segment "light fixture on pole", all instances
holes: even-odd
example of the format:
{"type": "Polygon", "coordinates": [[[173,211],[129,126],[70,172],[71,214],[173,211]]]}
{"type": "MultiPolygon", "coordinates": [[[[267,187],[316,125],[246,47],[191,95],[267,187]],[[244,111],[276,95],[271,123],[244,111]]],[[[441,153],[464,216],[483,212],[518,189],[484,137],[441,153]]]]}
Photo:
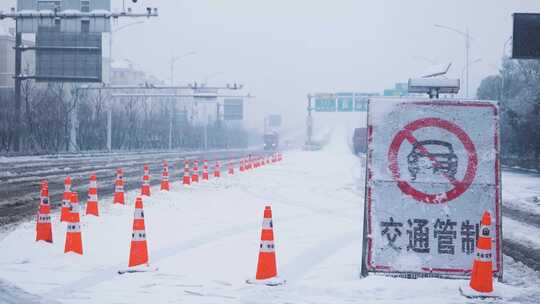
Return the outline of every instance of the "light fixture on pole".
{"type": "Polygon", "coordinates": [[[458,29],[443,25],[438,24],[434,24],[435,27],[437,27],[452,31],[464,37],[465,38],[466,60],[466,96],[468,99],[469,95],[469,60],[470,46],[470,42],[473,38],[470,36],[468,28],[466,28],[465,32],[462,31],[458,29]]]}

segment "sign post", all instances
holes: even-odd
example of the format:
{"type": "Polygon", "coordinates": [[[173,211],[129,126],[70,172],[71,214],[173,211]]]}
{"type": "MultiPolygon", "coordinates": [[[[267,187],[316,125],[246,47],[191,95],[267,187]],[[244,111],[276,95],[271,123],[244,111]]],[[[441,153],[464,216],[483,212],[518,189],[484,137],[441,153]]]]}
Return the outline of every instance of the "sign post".
{"type": "Polygon", "coordinates": [[[495,218],[493,227],[495,243],[493,247],[494,276],[502,278],[501,209],[499,167],[499,123],[498,104],[491,102],[450,100],[446,101],[379,98],[369,102],[368,123],[368,147],[364,241],[362,273],[377,272],[394,276],[417,277],[466,277],[470,275],[473,262],[480,219],[484,211],[489,211],[495,218]]]}

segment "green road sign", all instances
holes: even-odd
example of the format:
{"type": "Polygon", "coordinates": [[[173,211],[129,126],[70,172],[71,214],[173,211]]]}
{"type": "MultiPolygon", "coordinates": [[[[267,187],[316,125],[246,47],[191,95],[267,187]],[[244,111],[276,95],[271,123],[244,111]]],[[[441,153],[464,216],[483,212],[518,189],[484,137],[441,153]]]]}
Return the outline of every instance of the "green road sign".
{"type": "Polygon", "coordinates": [[[394,89],[385,89],[383,95],[386,96],[400,96],[400,92],[394,89]]]}
{"type": "Polygon", "coordinates": [[[354,111],[359,112],[367,112],[367,105],[369,97],[367,96],[359,96],[355,95],[354,102],[354,111]]]}
{"type": "Polygon", "coordinates": [[[315,111],[320,112],[335,112],[336,110],[336,102],[335,98],[316,98],[315,101],[315,111]]]}
{"type": "Polygon", "coordinates": [[[352,112],[354,108],[353,105],[353,93],[336,93],[338,106],[337,107],[338,112],[352,112]]]}

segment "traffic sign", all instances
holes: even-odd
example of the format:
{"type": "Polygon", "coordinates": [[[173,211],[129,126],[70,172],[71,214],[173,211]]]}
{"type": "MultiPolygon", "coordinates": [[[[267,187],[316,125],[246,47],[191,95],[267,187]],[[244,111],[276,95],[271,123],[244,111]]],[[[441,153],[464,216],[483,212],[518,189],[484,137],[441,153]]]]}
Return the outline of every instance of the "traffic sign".
{"type": "Polygon", "coordinates": [[[495,219],[493,227],[496,243],[492,252],[494,259],[494,274],[498,276],[502,274],[501,252],[500,213],[499,144],[498,105],[492,102],[445,100],[417,100],[376,98],[369,100],[368,127],[368,177],[366,181],[366,210],[364,238],[364,267],[370,272],[379,272],[395,274],[413,274],[421,276],[466,276],[470,274],[479,226],[478,221],[485,210],[491,212],[495,219]]]}
{"type": "Polygon", "coordinates": [[[335,112],[337,108],[335,95],[331,94],[319,94],[315,95],[315,111],[318,112],[335,112]]]}
{"type": "Polygon", "coordinates": [[[352,112],[354,108],[353,105],[353,93],[336,93],[337,99],[337,108],[338,112],[352,112]]]}
{"type": "Polygon", "coordinates": [[[357,112],[367,112],[367,105],[369,97],[366,95],[355,94],[354,101],[354,111],[357,112]]]}
{"type": "Polygon", "coordinates": [[[236,98],[232,98],[230,99],[224,99],[224,120],[242,120],[243,118],[243,99],[236,98]]]}

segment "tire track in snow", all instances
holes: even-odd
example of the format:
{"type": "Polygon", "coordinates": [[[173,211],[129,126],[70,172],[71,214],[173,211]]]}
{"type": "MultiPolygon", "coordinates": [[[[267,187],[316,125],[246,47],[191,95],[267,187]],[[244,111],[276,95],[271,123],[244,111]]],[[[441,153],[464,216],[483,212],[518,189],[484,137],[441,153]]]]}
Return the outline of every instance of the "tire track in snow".
{"type": "MultiPolygon", "coordinates": [[[[216,231],[210,232],[186,241],[181,241],[169,247],[164,248],[152,253],[151,258],[151,262],[154,266],[159,261],[215,242],[223,241],[224,238],[234,237],[243,233],[253,233],[253,227],[259,225],[261,221],[254,221],[246,224],[234,226],[216,231]]],[[[118,270],[127,268],[124,260],[122,263],[116,264],[70,283],[70,284],[55,288],[41,295],[46,298],[62,298],[69,294],[87,289],[96,285],[113,279],[119,277],[118,270]]],[[[306,216],[314,214],[326,214],[327,210],[316,211],[310,210],[311,212],[303,214],[291,216],[281,217],[279,222],[287,222],[301,220],[306,216]]]]}
{"type": "MultiPolygon", "coordinates": [[[[340,250],[352,244],[351,240],[357,239],[358,235],[361,235],[361,230],[353,230],[324,240],[309,248],[291,260],[285,265],[283,273],[284,273],[283,278],[287,280],[289,283],[301,278],[307,274],[316,266],[324,262],[324,260],[333,255],[340,250]]],[[[359,242],[359,246],[361,246],[361,242],[359,242]]]]}

